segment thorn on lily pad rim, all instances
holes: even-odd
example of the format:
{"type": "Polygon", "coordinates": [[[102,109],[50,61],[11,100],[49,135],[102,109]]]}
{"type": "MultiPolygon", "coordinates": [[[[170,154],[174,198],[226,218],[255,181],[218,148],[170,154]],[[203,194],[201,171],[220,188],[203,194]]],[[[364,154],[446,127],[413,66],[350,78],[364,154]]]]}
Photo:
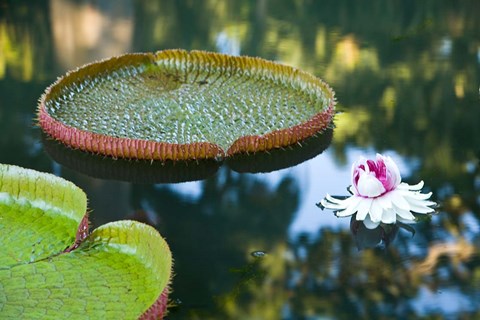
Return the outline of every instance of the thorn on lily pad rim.
{"type": "Polygon", "coordinates": [[[49,86],[40,99],[38,110],[38,124],[47,134],[73,148],[118,158],[161,160],[184,160],[228,157],[238,153],[251,153],[284,147],[295,144],[330,127],[335,113],[334,91],[323,81],[308,73],[292,67],[255,57],[235,56],[201,51],[165,50],[154,53],[128,54],[89,64],[68,73],[49,86]]]}

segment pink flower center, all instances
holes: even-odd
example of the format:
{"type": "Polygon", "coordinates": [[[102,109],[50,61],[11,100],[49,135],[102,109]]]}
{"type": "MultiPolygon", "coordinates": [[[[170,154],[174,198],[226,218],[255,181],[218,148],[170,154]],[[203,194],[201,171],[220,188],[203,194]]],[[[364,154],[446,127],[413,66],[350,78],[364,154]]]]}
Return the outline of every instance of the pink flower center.
{"type": "Polygon", "coordinates": [[[360,164],[354,169],[353,178],[353,183],[358,194],[365,197],[377,197],[395,189],[400,182],[400,177],[396,165],[389,158],[385,158],[382,156],[377,156],[376,161],[372,160],[367,160],[360,164]]]}
{"type": "Polygon", "coordinates": [[[376,161],[376,162],[372,160],[367,160],[367,165],[369,166],[370,172],[372,172],[375,176],[382,184],[387,192],[393,190],[395,187],[395,180],[387,169],[387,167],[384,162],[384,161],[380,159],[380,160],[376,161]]]}

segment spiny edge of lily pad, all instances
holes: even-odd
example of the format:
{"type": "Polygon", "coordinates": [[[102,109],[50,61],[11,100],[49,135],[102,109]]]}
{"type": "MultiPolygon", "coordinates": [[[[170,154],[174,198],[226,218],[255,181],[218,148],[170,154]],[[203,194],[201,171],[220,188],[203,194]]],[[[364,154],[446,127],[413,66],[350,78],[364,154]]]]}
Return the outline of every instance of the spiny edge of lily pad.
{"type": "Polygon", "coordinates": [[[187,144],[175,144],[150,140],[134,139],[114,137],[87,131],[68,126],[52,118],[45,110],[45,106],[41,105],[38,117],[39,124],[45,132],[53,138],[73,148],[97,154],[105,155],[114,158],[121,158],[147,160],[189,160],[219,158],[224,158],[224,151],[218,146],[212,143],[206,142],[202,142],[187,144]]]}
{"type": "MultiPolygon", "coordinates": [[[[138,320],[151,320],[162,319],[168,314],[168,310],[169,295],[171,291],[170,281],[171,283],[171,276],[169,281],[158,297],[152,305],[139,316],[138,320]]],[[[79,225],[76,234],[75,242],[61,253],[69,253],[79,248],[82,243],[86,240],[91,233],[89,230],[90,228],[89,214],[90,213],[86,212],[79,225]]]]}
{"type": "Polygon", "coordinates": [[[163,290],[160,295],[156,300],[138,319],[141,320],[153,320],[162,319],[168,314],[169,295],[171,291],[170,286],[171,285],[167,285],[163,290]]]}
{"type": "Polygon", "coordinates": [[[286,129],[277,130],[260,136],[245,136],[237,139],[227,151],[227,155],[230,156],[240,153],[252,153],[285,147],[292,145],[327,129],[331,122],[334,114],[334,104],[333,99],[327,110],[316,115],[306,122],[286,129]]]}
{"type": "Polygon", "coordinates": [[[248,153],[285,147],[300,141],[326,129],[333,119],[336,101],[333,90],[323,81],[306,72],[293,67],[256,57],[250,57],[246,56],[236,57],[223,54],[203,51],[189,51],[178,49],[158,51],[153,53],[133,53],[106,59],[96,62],[90,63],[69,72],[48,87],[40,98],[37,114],[37,121],[39,125],[48,135],[72,148],[117,158],[156,160],[171,160],[222,159],[238,153],[248,153]],[[158,65],[159,61],[179,58],[183,64],[188,57],[195,61],[203,62],[207,66],[211,66],[227,68],[250,68],[255,67],[256,76],[268,78],[275,77],[299,86],[303,89],[318,86],[329,94],[329,106],[305,122],[289,128],[277,130],[261,135],[244,136],[239,138],[226,150],[211,142],[200,142],[181,144],[109,136],[91,132],[65,125],[48,114],[45,103],[53,95],[57,95],[66,86],[75,82],[78,78],[90,76],[96,72],[107,72],[131,62],[133,66],[145,63],[153,63],[158,65]]]}

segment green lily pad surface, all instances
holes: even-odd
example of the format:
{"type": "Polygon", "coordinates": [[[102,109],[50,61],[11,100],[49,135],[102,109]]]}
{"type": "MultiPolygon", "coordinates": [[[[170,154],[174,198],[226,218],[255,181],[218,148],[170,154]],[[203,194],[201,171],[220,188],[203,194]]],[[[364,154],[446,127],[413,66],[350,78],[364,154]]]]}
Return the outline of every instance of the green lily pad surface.
{"type": "Polygon", "coordinates": [[[291,67],[257,58],[232,56],[198,51],[167,50],[154,53],[130,54],[87,65],[64,76],[51,86],[41,98],[38,114],[40,126],[51,136],[75,148],[116,157],[149,159],[176,160],[225,157],[236,153],[261,151],[290,145],[324,130],[332,121],[335,101],[332,90],[321,80],[307,73],[291,67]]]}
{"type": "Polygon", "coordinates": [[[80,189],[71,183],[55,176],[13,166],[0,165],[0,257],[0,319],[31,319],[40,318],[63,319],[73,318],[94,319],[132,319],[153,317],[162,317],[165,309],[172,263],[171,254],[166,243],[156,230],[149,226],[133,221],[118,221],[101,226],[89,234],[86,216],[86,196],[80,189]]]}

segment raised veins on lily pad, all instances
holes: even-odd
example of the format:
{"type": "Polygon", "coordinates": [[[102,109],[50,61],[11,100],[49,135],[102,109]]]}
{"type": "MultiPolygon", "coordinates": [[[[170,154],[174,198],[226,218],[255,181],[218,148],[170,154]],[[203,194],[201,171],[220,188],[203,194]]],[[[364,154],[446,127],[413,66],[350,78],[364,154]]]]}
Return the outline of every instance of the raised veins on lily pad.
{"type": "Polygon", "coordinates": [[[68,73],[49,87],[41,98],[38,110],[39,124],[48,135],[74,148],[114,157],[143,159],[176,160],[215,158],[227,157],[237,153],[248,153],[284,147],[293,144],[324,130],[330,125],[334,114],[335,101],[333,92],[326,83],[310,74],[294,68],[258,58],[228,55],[199,51],[167,50],[154,53],[129,54],[90,64],[68,73]]]}
{"type": "Polygon", "coordinates": [[[88,233],[87,200],[83,191],[70,182],[52,175],[14,166],[0,164],[0,254],[0,319],[36,319],[40,318],[63,319],[75,318],[90,319],[161,319],[165,313],[172,265],[171,253],[165,241],[153,227],[133,221],[118,221],[104,225],[88,233]]]}

